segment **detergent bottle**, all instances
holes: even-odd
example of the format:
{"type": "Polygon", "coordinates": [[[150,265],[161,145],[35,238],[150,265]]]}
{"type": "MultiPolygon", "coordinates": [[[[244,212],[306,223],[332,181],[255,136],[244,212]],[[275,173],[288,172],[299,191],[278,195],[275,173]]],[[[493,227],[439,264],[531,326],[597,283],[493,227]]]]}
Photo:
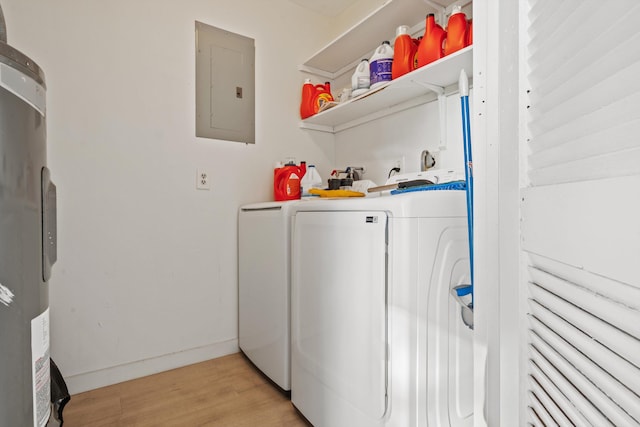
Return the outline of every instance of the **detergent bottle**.
{"type": "Polygon", "coordinates": [[[315,188],[322,188],[323,184],[322,179],[315,167],[316,166],[311,164],[307,166],[306,172],[301,181],[302,193],[302,197],[313,196],[309,192],[310,189],[315,188]]]}
{"type": "Polygon", "coordinates": [[[396,36],[394,44],[394,49],[392,67],[392,79],[395,79],[413,70],[414,68],[414,60],[417,49],[418,48],[409,34],[409,27],[405,25],[400,25],[396,31],[396,36]]]}
{"type": "Polygon", "coordinates": [[[372,89],[392,80],[392,65],[394,52],[389,41],[384,41],[375,51],[369,62],[370,72],[370,88],[372,89]]]}
{"type": "Polygon", "coordinates": [[[323,105],[328,102],[335,101],[331,93],[330,82],[325,82],[325,84],[319,84],[315,85],[314,92],[311,102],[311,107],[312,115],[318,113],[323,105]]]}
{"type": "Polygon", "coordinates": [[[466,45],[469,46],[473,44],[473,39],[472,35],[473,35],[472,29],[473,25],[473,21],[471,18],[469,21],[468,19],[467,36],[466,45]]]}
{"type": "Polygon", "coordinates": [[[300,199],[301,195],[301,187],[300,182],[306,171],[306,162],[301,162],[300,166],[297,166],[294,162],[290,162],[281,167],[276,167],[274,170],[274,199],[277,201],[293,200],[300,199]]]}
{"type": "Polygon", "coordinates": [[[426,18],[426,24],[424,36],[419,44],[417,56],[418,60],[418,67],[424,66],[443,57],[444,56],[443,47],[443,43],[446,37],[446,32],[441,26],[436,23],[434,14],[428,14],[426,18]]]}
{"type": "Polygon", "coordinates": [[[421,36],[420,36],[416,39],[412,39],[413,42],[415,47],[414,48],[413,64],[412,69],[414,70],[418,68],[418,52],[419,46],[423,37],[421,36]]]}
{"type": "Polygon", "coordinates": [[[316,90],[310,79],[306,79],[303,85],[302,90],[302,94],[300,108],[300,115],[302,119],[310,117],[313,113],[311,107],[311,103],[315,94],[316,90]]]}
{"type": "Polygon", "coordinates": [[[461,10],[461,6],[455,6],[449,18],[448,22],[445,42],[444,47],[444,54],[445,56],[455,52],[467,46],[467,20],[465,15],[461,10]]]}
{"type": "Polygon", "coordinates": [[[352,76],[352,91],[351,96],[355,97],[369,90],[370,86],[370,70],[369,63],[368,59],[362,59],[360,63],[356,68],[352,76]]]}

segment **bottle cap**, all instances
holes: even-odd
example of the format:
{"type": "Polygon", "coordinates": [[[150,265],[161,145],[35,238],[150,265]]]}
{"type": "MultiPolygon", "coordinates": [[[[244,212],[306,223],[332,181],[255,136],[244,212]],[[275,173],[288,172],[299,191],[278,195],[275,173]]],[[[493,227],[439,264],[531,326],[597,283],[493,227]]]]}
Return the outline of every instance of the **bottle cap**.
{"type": "Polygon", "coordinates": [[[408,34],[409,30],[409,27],[406,25],[402,25],[396,28],[396,37],[400,36],[401,35],[408,34]]]}

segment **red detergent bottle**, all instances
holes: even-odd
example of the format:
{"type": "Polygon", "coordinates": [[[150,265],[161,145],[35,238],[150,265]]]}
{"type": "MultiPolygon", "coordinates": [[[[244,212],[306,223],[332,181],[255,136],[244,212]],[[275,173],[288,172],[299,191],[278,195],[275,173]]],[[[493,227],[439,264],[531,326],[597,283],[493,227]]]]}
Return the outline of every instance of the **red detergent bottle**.
{"type": "Polygon", "coordinates": [[[448,22],[445,42],[444,47],[444,54],[445,56],[453,53],[467,46],[467,39],[468,23],[465,15],[461,10],[460,6],[455,6],[449,18],[448,22]]]}
{"type": "Polygon", "coordinates": [[[409,27],[405,25],[400,25],[396,31],[396,36],[394,44],[394,49],[392,67],[392,79],[395,79],[413,70],[414,68],[414,59],[417,49],[416,45],[409,34],[409,27]]]}
{"type": "Polygon", "coordinates": [[[415,47],[414,48],[414,52],[412,69],[414,70],[418,68],[418,52],[419,46],[423,37],[424,36],[420,36],[416,39],[412,39],[413,42],[415,47]]]}
{"type": "Polygon", "coordinates": [[[301,189],[300,182],[306,171],[306,162],[301,162],[300,166],[299,166],[292,162],[290,162],[281,167],[276,167],[274,170],[274,199],[277,201],[296,200],[301,198],[301,189]]]}
{"type": "Polygon", "coordinates": [[[443,57],[444,56],[443,43],[446,37],[446,32],[440,25],[436,23],[434,14],[427,14],[426,21],[425,32],[418,48],[417,56],[418,60],[418,67],[422,67],[443,57]]]}
{"type": "Polygon", "coordinates": [[[306,79],[302,87],[302,94],[300,106],[300,115],[302,119],[307,118],[314,114],[312,108],[312,103],[314,95],[315,95],[316,89],[309,79],[306,79]]]}

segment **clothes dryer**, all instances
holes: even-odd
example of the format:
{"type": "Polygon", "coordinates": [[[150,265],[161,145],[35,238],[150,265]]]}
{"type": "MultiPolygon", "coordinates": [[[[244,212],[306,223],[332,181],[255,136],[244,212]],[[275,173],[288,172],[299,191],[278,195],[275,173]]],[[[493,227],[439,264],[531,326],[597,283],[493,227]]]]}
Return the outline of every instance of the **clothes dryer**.
{"type": "Polygon", "coordinates": [[[426,191],[389,196],[342,200],[312,201],[294,206],[292,245],[292,278],[291,395],[293,404],[315,427],[366,426],[426,426],[430,403],[440,413],[439,426],[470,426],[472,422],[472,401],[458,398],[473,392],[472,376],[466,369],[472,365],[471,334],[461,322],[455,303],[449,293],[452,288],[469,281],[469,266],[466,221],[465,191],[426,191]],[[437,406],[431,402],[434,394],[442,396],[437,406]],[[428,360],[432,353],[438,353],[436,362],[428,360]],[[433,331],[444,327],[440,335],[433,331]]]}
{"type": "Polygon", "coordinates": [[[243,206],[239,209],[238,232],[239,319],[239,347],[252,363],[281,388],[286,391],[290,390],[290,220],[293,207],[302,201],[256,203],[243,206]]]}

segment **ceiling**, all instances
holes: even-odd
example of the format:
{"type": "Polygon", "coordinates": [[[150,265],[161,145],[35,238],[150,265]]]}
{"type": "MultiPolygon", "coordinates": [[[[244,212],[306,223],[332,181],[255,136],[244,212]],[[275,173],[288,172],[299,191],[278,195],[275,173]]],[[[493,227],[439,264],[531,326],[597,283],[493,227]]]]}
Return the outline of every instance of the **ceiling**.
{"type": "Polygon", "coordinates": [[[346,9],[358,1],[359,0],[288,0],[291,2],[303,7],[314,11],[330,17],[334,17],[338,15],[346,9]]]}

